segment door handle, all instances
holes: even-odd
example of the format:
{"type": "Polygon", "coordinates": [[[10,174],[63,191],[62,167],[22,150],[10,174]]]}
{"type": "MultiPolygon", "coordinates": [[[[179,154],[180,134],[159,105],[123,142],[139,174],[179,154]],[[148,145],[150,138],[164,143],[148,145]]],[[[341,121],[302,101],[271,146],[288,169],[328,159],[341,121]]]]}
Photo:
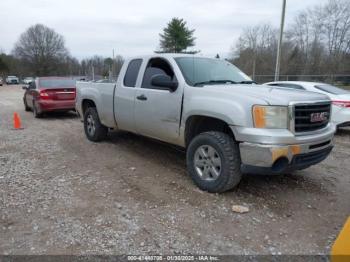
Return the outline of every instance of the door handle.
{"type": "Polygon", "coordinates": [[[142,95],[135,97],[139,100],[140,100],[144,101],[148,99],[147,98],[143,93],[142,95]]]}

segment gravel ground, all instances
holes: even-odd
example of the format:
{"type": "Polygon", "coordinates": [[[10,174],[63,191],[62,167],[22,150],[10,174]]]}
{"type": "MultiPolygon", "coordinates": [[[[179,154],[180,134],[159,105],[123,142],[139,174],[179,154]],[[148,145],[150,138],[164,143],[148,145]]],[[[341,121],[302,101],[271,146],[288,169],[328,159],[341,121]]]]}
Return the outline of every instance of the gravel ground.
{"type": "Polygon", "coordinates": [[[223,194],[211,194],[199,191],[186,174],[184,153],[170,146],[131,134],[118,132],[112,133],[107,141],[97,144],[89,142],[84,136],[82,124],[75,114],[51,114],[42,119],[34,119],[32,113],[24,111],[20,86],[2,86],[0,93],[0,254],[195,254],[201,253],[220,254],[328,254],[333,241],[350,213],[350,129],[341,130],[336,137],[336,147],[328,159],[317,166],[286,176],[246,176],[236,190],[223,194]],[[12,130],[12,114],[16,111],[21,115],[24,130],[12,130]],[[241,214],[232,212],[231,205],[243,205],[249,208],[249,213],[241,214]]]}

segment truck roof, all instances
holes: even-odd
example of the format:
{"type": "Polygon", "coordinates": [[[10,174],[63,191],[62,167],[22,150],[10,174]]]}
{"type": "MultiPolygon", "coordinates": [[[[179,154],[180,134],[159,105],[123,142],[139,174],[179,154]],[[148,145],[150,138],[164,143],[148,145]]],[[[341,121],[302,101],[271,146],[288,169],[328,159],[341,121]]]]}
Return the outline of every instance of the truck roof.
{"type": "Polygon", "coordinates": [[[172,58],[181,57],[203,57],[205,56],[200,56],[196,54],[192,54],[176,53],[156,53],[154,54],[138,56],[131,57],[130,59],[135,59],[139,58],[144,59],[148,59],[154,57],[172,58]]]}

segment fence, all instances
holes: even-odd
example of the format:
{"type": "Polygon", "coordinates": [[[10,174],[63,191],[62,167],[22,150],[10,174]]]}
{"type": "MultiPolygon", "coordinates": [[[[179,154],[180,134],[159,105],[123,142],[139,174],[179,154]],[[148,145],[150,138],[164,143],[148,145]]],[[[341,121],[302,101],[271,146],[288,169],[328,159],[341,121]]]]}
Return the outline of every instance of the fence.
{"type": "MultiPolygon", "coordinates": [[[[319,82],[323,82],[336,85],[345,86],[350,86],[350,75],[280,75],[279,81],[304,81],[319,82]]],[[[261,83],[271,82],[274,81],[274,75],[257,75],[254,77],[254,81],[261,83]]]]}

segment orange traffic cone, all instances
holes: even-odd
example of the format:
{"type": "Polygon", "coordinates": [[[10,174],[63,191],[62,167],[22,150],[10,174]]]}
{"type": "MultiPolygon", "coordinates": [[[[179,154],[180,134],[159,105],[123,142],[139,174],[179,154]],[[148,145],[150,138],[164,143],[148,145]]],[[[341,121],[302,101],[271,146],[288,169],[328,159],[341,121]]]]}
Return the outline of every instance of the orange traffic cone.
{"type": "Polygon", "coordinates": [[[19,116],[17,112],[15,112],[13,117],[13,121],[14,129],[23,129],[21,126],[21,121],[19,116]]]}

